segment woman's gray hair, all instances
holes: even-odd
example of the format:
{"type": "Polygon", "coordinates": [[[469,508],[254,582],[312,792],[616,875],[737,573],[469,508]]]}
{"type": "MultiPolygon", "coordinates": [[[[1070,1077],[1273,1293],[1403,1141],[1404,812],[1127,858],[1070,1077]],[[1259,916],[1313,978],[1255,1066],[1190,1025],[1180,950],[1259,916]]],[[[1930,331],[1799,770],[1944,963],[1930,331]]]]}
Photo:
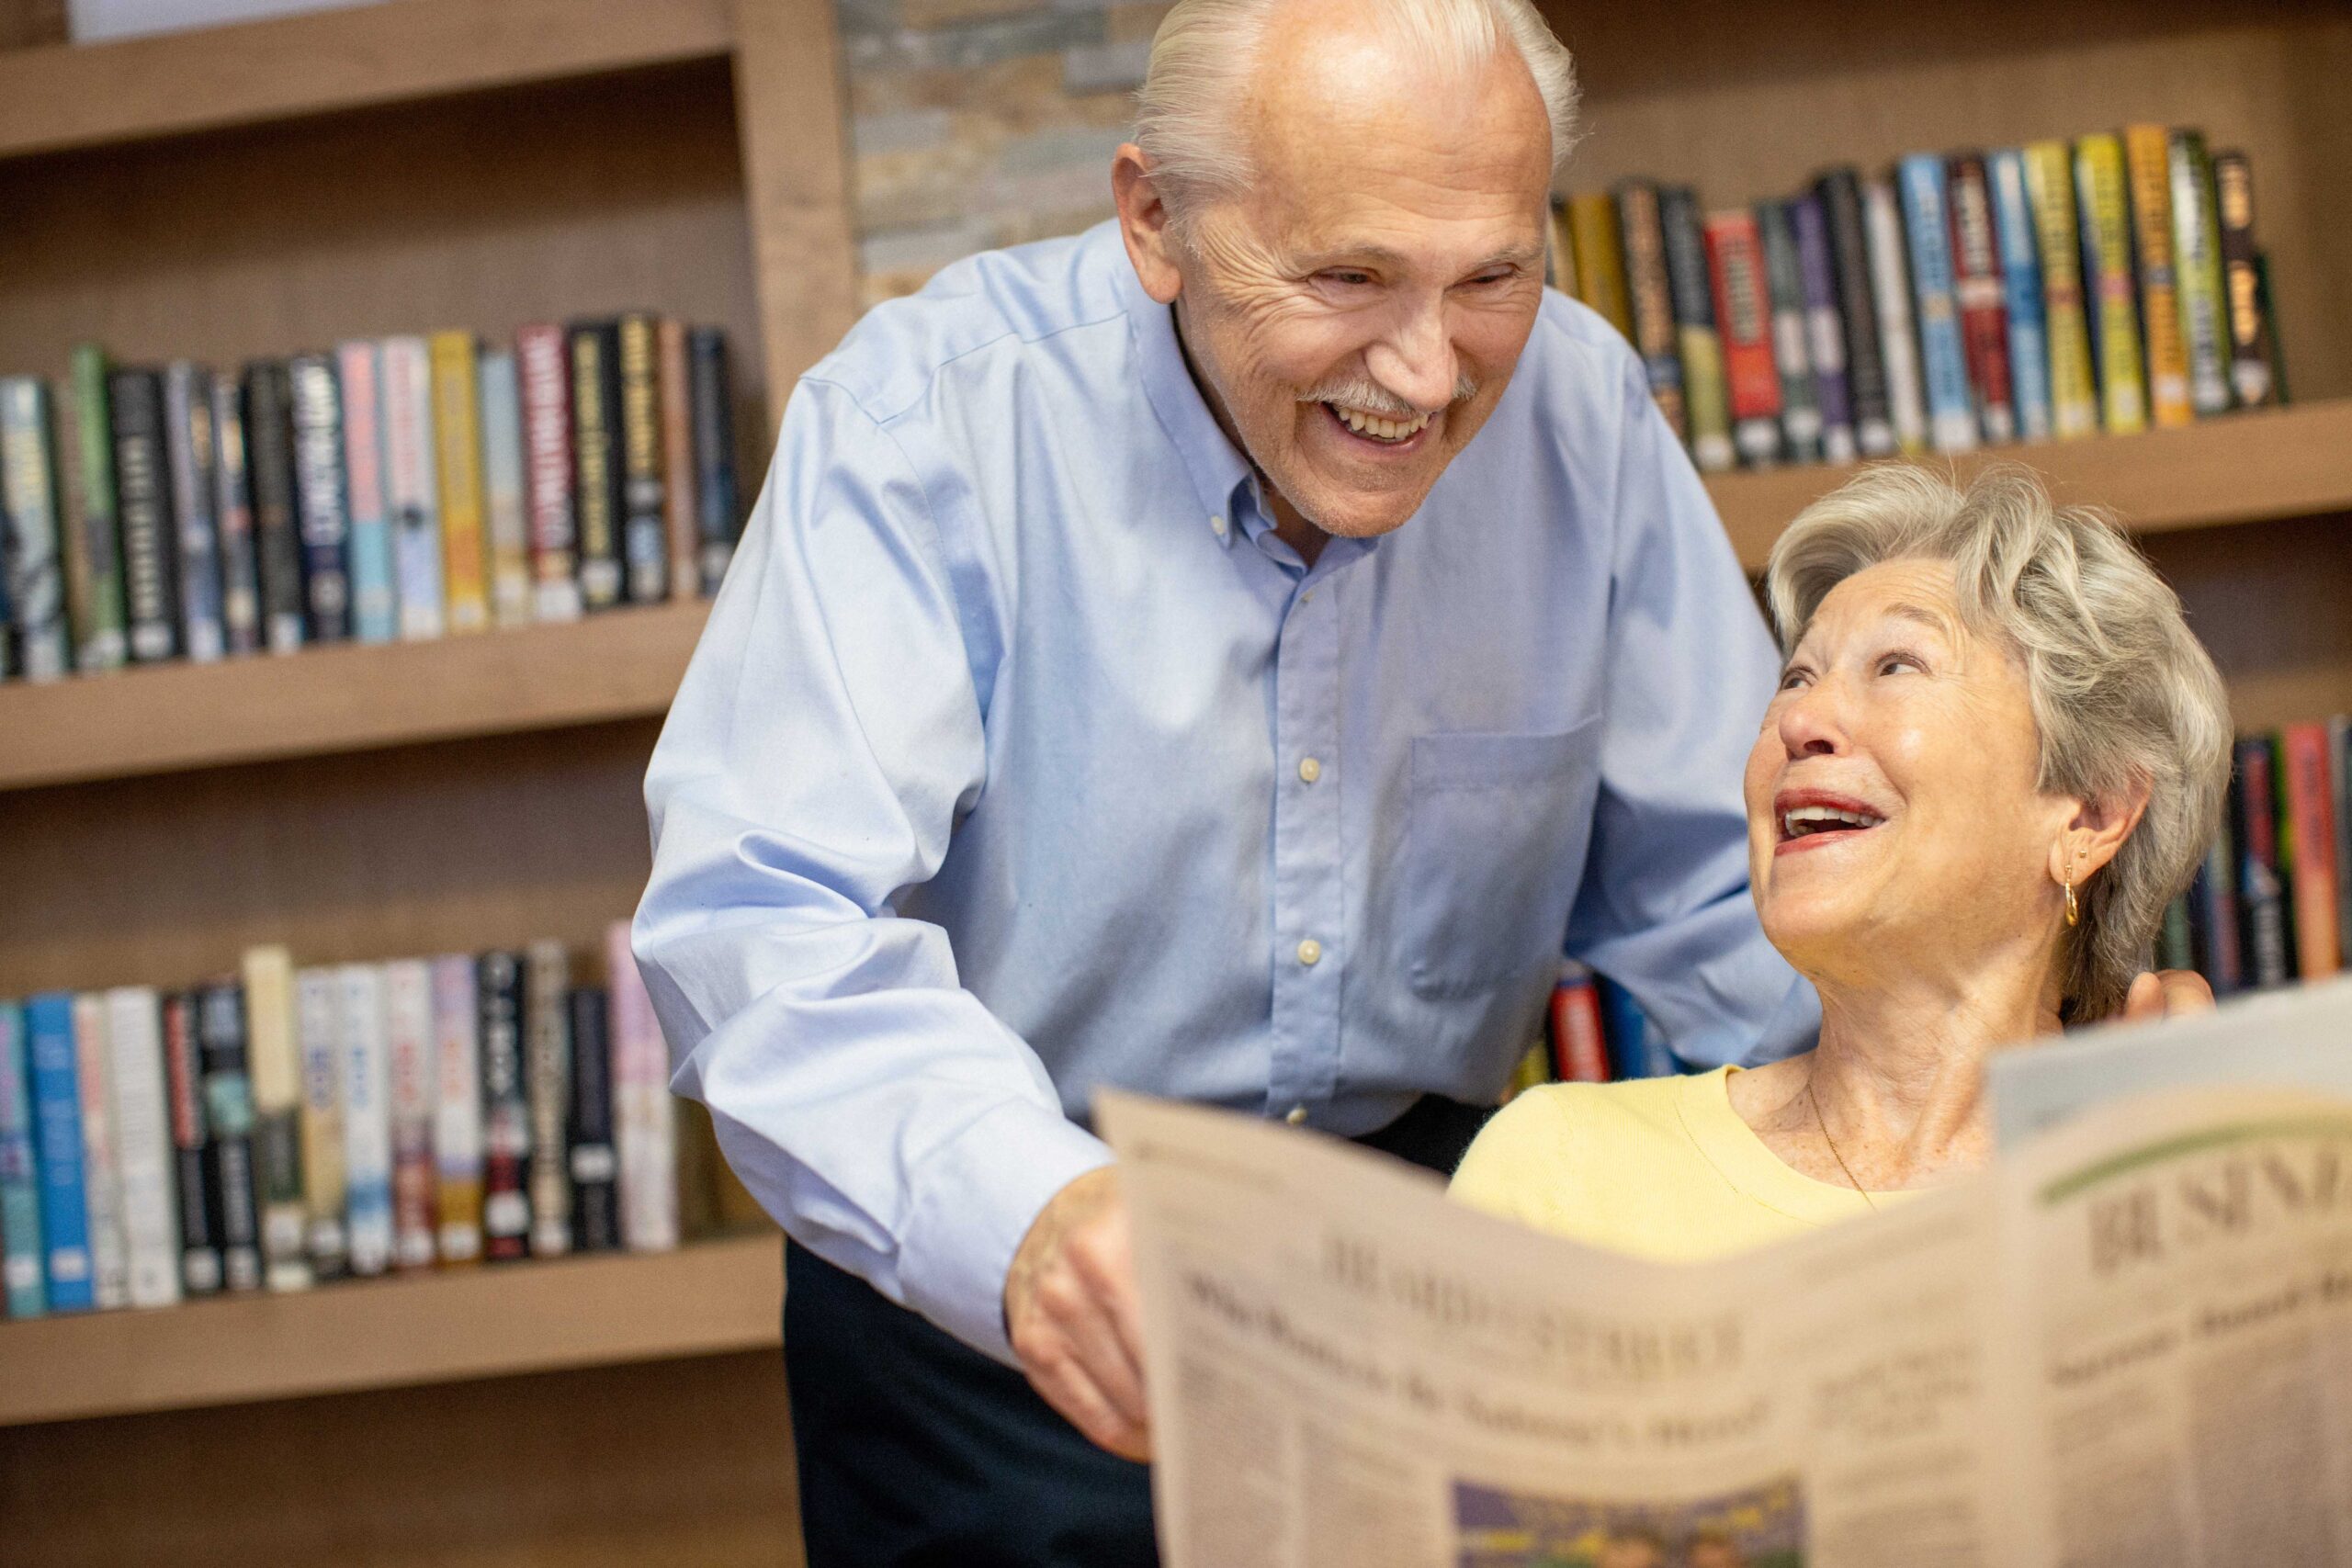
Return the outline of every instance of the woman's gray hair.
{"type": "Polygon", "coordinates": [[[2187,625],[2177,598],[2111,520],[2097,510],[2056,507],[2031,471],[2009,465],[1989,468],[1963,491],[1919,467],[1891,463],[1869,469],[1804,511],[1776,542],[1767,570],[1768,597],[1785,650],[1792,649],[1826,594],[1843,580],[1880,562],[1908,558],[1949,562],[1962,618],[1972,633],[1997,639],[2022,665],[2038,728],[2041,790],[2053,795],[2109,799],[2143,781],[2149,792],[2144,816],[2107,868],[2078,887],[2082,922],[2070,932],[2064,987],[2068,1021],[2088,1021],[2119,1013],[2131,981],[2144,968],[2167,904],[2188,886],[2215,836],[2230,773],[2232,732],[2225,693],[2211,659],[2187,625]]]}
{"type": "MultiPolygon", "coordinates": [[[[1283,0],[1177,0],[1154,35],[1145,82],[1138,91],[1135,140],[1148,160],[1154,184],[1181,232],[1189,225],[1200,201],[1245,189],[1253,175],[1248,148],[1241,144],[1239,105],[1267,20],[1283,0]]],[[[1575,141],[1578,92],[1568,53],[1529,0],[1355,0],[1356,8],[1388,25],[1415,57],[1451,70],[1481,67],[1508,45],[1527,66],[1544,103],[1551,130],[1551,167],[1556,176],[1575,141]]]]}

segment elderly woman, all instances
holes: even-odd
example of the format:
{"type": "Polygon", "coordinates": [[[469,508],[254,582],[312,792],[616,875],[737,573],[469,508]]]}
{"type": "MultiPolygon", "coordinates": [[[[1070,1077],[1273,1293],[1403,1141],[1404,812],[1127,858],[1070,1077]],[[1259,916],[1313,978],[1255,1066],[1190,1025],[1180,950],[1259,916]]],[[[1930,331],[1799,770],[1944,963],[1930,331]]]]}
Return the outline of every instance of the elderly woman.
{"type": "Polygon", "coordinates": [[[1983,1166],[1992,1147],[1983,1081],[1988,1055],[2120,1012],[2168,901],[2187,885],[2214,832],[2228,772],[2230,727],[2221,682],[2172,593],[2116,529],[2094,513],[2054,509],[2037,481],[2021,470],[1993,470],[1963,491],[1914,467],[1870,470],[1800,515],[1772,552],[1767,583],[1787,663],[1745,773],[1753,894],[1767,937],[1819,989],[1824,1021],[1816,1050],[1751,1071],[1538,1089],[1519,1098],[1482,1133],[1456,1175],[1453,1191],[1468,1201],[1579,1239],[1660,1258],[1707,1258],[1859,1213],[1983,1166]]]}

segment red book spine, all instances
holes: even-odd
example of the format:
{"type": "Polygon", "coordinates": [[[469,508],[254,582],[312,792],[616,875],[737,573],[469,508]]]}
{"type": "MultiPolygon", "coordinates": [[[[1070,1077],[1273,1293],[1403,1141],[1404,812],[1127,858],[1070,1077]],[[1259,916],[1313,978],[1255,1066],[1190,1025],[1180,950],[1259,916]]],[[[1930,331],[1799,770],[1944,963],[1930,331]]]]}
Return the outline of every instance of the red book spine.
{"type": "Polygon", "coordinates": [[[537,324],[517,329],[514,342],[525,456],[525,498],[529,525],[535,619],[576,620],[582,614],[577,568],[570,372],[565,333],[560,325],[537,324]]]}
{"type": "Polygon", "coordinates": [[[1702,227],[1712,291],[1721,339],[1736,441],[1741,455],[1753,463],[1770,462],[1779,454],[1781,389],[1772,346],[1770,304],[1762,262],[1760,235],[1753,211],[1742,209],[1708,215],[1702,227]]]}
{"type": "Polygon", "coordinates": [[[2327,731],[2324,722],[2304,722],[2285,727],[2281,734],[2292,857],[2291,886],[2299,976],[2307,981],[2336,974],[2339,968],[2335,817],[2327,731]]]}
{"type": "Polygon", "coordinates": [[[1556,985],[1549,1003],[1555,1076],[1561,1082],[1607,1082],[1611,1076],[1597,989],[1589,973],[1564,978],[1556,985]]]}
{"type": "Polygon", "coordinates": [[[1964,153],[1949,160],[1949,218],[1955,287],[1967,367],[1983,439],[1993,444],[2016,440],[2016,419],[2008,352],[2005,287],[1992,216],[1989,185],[1984,158],[1964,153]]]}

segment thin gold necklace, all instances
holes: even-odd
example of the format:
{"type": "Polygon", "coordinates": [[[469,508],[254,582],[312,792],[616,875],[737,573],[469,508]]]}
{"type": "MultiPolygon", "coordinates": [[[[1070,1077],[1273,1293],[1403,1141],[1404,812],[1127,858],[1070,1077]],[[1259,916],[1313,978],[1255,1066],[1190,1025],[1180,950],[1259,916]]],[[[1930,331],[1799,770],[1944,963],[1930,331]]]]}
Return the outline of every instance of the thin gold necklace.
{"type": "Polygon", "coordinates": [[[1809,1101],[1815,1112],[1817,1124],[1828,1147],[1843,1174],[1869,1208],[1875,1212],[1876,1204],[1871,1194],[1858,1179],[1844,1158],[1827,1127],[1809,1076],[1805,1089],[1809,1101]]]}

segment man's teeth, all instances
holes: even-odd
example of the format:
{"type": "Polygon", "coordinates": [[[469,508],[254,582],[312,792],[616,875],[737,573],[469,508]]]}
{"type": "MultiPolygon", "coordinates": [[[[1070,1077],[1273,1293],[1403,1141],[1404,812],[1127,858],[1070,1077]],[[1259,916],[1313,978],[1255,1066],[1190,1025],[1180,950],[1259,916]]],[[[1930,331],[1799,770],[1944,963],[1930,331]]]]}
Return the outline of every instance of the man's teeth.
{"type": "Polygon", "coordinates": [[[1425,412],[1406,420],[1396,420],[1366,413],[1337,404],[1326,404],[1354,432],[1385,441],[1401,441],[1416,434],[1427,425],[1433,414],[1425,412]]]}
{"type": "Polygon", "coordinates": [[[1783,823],[1785,835],[1793,838],[1806,833],[1828,830],[1848,827],[1869,829],[1881,825],[1883,819],[1865,812],[1848,811],[1821,806],[1793,807],[1784,815],[1783,823]]]}

